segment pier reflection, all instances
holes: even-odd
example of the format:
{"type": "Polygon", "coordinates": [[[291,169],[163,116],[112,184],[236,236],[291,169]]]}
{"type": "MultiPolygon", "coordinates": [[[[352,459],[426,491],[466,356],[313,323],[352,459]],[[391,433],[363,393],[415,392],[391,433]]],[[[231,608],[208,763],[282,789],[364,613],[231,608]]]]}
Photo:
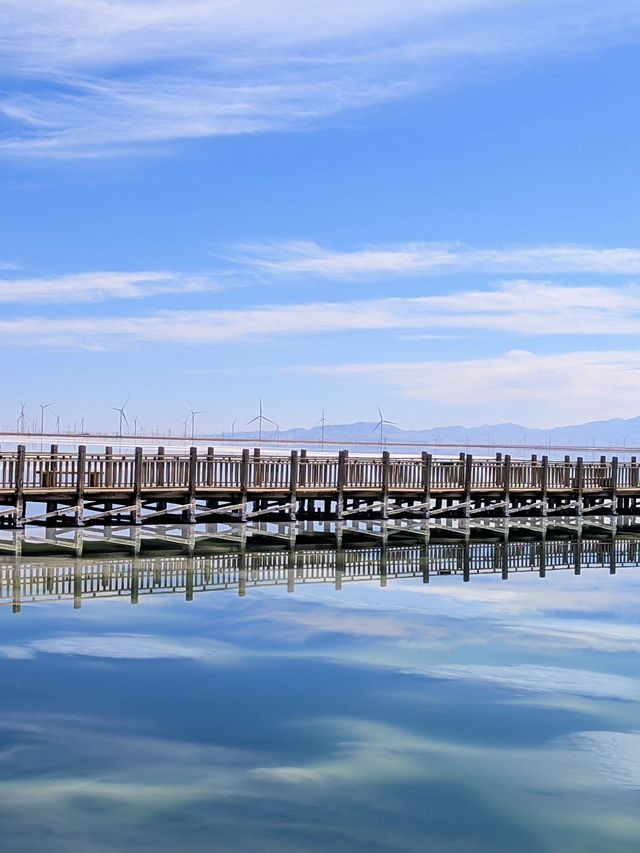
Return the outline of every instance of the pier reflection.
{"type": "Polygon", "coordinates": [[[179,594],[189,601],[197,594],[212,591],[233,591],[242,597],[255,588],[282,586],[292,593],[300,586],[310,584],[331,584],[338,590],[348,583],[367,581],[386,586],[390,580],[419,577],[426,584],[433,578],[455,575],[467,583],[474,575],[499,574],[506,580],[514,573],[534,572],[543,577],[549,572],[567,570],[579,575],[584,568],[601,569],[613,574],[619,567],[637,567],[640,563],[640,540],[613,536],[604,539],[583,537],[561,540],[476,542],[468,539],[457,542],[422,541],[409,544],[378,543],[353,547],[285,547],[243,548],[205,555],[133,556],[103,557],[99,559],[13,556],[0,559],[0,604],[19,612],[24,604],[47,600],[69,600],[79,609],[84,599],[127,597],[134,605],[146,595],[179,594]]]}

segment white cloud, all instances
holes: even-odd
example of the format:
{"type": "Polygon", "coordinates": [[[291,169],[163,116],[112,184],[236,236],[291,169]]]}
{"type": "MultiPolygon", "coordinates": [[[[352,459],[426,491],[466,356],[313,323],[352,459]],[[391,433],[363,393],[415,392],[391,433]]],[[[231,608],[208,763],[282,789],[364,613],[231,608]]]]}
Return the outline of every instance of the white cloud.
{"type": "MultiPolygon", "coordinates": [[[[459,292],[444,296],[401,297],[351,301],[259,306],[242,309],[165,311],[136,318],[91,316],[59,319],[40,316],[28,316],[0,321],[0,334],[5,341],[25,339],[31,345],[35,335],[44,344],[70,346],[106,346],[121,343],[143,342],[182,343],[219,343],[279,335],[305,335],[311,333],[425,329],[437,331],[458,330],[469,332],[498,331],[513,334],[546,335],[608,335],[613,327],[618,334],[637,335],[640,331],[640,287],[561,286],[542,282],[514,281],[490,289],[459,292]]],[[[344,367],[342,372],[357,371],[357,367],[344,367]]],[[[116,282],[114,287],[129,287],[116,282]]],[[[35,290],[43,292],[39,283],[35,290]]]]}
{"type": "Polygon", "coordinates": [[[242,657],[242,652],[233,646],[222,642],[188,639],[182,641],[144,634],[103,634],[94,636],[74,635],[55,637],[32,641],[24,647],[26,652],[117,659],[183,659],[218,665],[238,662],[242,657]]]}
{"type": "Polygon", "coordinates": [[[538,274],[571,273],[589,273],[603,275],[640,274],[640,250],[633,248],[602,248],[569,244],[527,247],[508,247],[496,249],[479,249],[463,245],[421,242],[367,247],[350,251],[337,251],[326,249],[313,242],[293,241],[284,243],[262,244],[248,244],[239,247],[239,259],[245,264],[270,273],[312,275],[335,280],[349,280],[372,277],[429,275],[461,272],[538,274]]]}
{"type": "Polygon", "coordinates": [[[221,285],[211,279],[160,271],[118,272],[99,271],[38,278],[0,278],[0,303],[64,303],[95,302],[110,299],[138,299],[166,293],[179,293],[220,290],[221,285]]]}
{"type": "Polygon", "coordinates": [[[640,379],[640,350],[621,351],[582,351],[541,355],[523,351],[511,351],[496,357],[445,361],[401,362],[350,364],[334,367],[316,367],[315,372],[388,387],[408,399],[427,401],[438,409],[445,407],[450,418],[466,418],[472,411],[477,422],[512,419],[538,426],[585,421],[593,417],[594,412],[606,412],[608,417],[632,417],[637,415],[637,390],[640,379]]]}
{"type": "Polygon", "coordinates": [[[422,666],[404,670],[409,674],[445,680],[463,680],[511,690],[538,693],[560,693],[576,695],[599,699],[610,699],[636,702],[640,701],[640,683],[634,679],[623,676],[584,670],[523,664],[504,666],[497,666],[480,664],[451,664],[445,665],[422,666]]]}
{"type": "Polygon", "coordinates": [[[557,651],[561,647],[588,649],[611,653],[634,652],[640,647],[640,626],[629,624],[623,624],[619,622],[576,619],[549,619],[532,622],[516,622],[499,625],[501,628],[521,639],[523,644],[529,646],[534,642],[538,647],[542,644],[557,651]]]}
{"type": "Polygon", "coordinates": [[[124,150],[138,143],[295,127],[341,111],[445,83],[482,63],[496,65],[506,59],[606,46],[634,39],[640,26],[640,15],[634,0],[613,0],[605,6],[593,0],[399,0],[391,5],[383,0],[328,0],[300,3],[295,0],[237,0],[225,3],[182,0],[2,0],[3,32],[0,59],[13,75],[3,89],[10,92],[0,104],[12,130],[0,147],[6,153],[37,156],[91,156],[124,150]]]}

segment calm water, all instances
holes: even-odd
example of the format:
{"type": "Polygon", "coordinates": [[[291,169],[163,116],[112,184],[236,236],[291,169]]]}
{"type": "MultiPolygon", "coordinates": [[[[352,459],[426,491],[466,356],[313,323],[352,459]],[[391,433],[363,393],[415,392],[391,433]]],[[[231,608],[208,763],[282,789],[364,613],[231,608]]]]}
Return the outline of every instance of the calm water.
{"type": "MultiPolygon", "coordinates": [[[[325,851],[637,851],[640,826],[640,570],[633,565],[572,571],[473,576],[468,584],[458,575],[422,578],[374,578],[347,583],[296,583],[293,595],[282,585],[251,586],[243,597],[236,589],[174,594],[141,594],[135,607],[128,596],[83,599],[81,609],[73,608],[73,581],[96,564],[40,560],[35,574],[69,578],[62,601],[35,595],[22,573],[27,564],[5,562],[0,620],[0,836],[5,853],[17,851],[325,851]]],[[[165,571],[147,558],[144,572],[165,571]]],[[[107,568],[118,577],[117,560],[107,568]]]]}

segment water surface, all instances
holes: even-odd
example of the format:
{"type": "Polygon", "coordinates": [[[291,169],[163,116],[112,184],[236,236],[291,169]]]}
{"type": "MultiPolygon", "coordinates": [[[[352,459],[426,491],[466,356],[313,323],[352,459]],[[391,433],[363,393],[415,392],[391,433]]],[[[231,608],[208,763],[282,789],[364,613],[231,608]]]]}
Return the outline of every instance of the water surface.
{"type": "Polygon", "coordinates": [[[216,585],[204,558],[112,558],[96,562],[68,559],[6,560],[2,567],[2,606],[0,610],[0,829],[3,851],[307,851],[636,851],[640,834],[640,569],[628,558],[617,565],[582,554],[579,564],[556,561],[543,579],[521,559],[518,573],[472,574],[468,584],[460,574],[436,574],[403,578],[401,549],[383,560],[373,552],[360,551],[358,566],[326,583],[327,557],[319,552],[316,578],[285,554],[249,555],[242,590],[236,576],[216,585]]]}

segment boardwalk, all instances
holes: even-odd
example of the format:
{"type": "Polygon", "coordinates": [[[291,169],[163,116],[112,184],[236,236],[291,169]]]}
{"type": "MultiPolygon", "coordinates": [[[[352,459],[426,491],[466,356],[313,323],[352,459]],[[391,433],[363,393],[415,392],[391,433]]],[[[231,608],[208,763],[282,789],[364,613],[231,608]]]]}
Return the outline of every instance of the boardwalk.
{"type": "Polygon", "coordinates": [[[205,454],[192,447],[190,454],[144,453],[140,447],[132,454],[114,453],[111,447],[100,453],[87,453],[85,446],[72,454],[58,452],[54,445],[47,453],[28,453],[22,445],[16,452],[0,454],[0,524],[15,527],[31,524],[79,526],[110,523],[186,522],[228,520],[243,522],[260,517],[270,520],[323,519],[385,519],[394,518],[547,516],[556,513],[581,516],[587,513],[636,513],[640,496],[640,467],[635,458],[623,465],[615,458],[586,463],[582,458],[551,461],[546,457],[517,460],[498,454],[495,459],[475,459],[467,453],[455,459],[436,459],[426,452],[417,457],[392,457],[387,451],[376,457],[350,456],[347,451],[323,456],[294,451],[288,456],[267,455],[245,449],[241,455],[218,454],[212,447],[205,454]]]}
{"type": "Polygon", "coordinates": [[[578,574],[584,569],[601,569],[613,574],[622,567],[637,567],[640,562],[640,541],[614,538],[610,540],[586,539],[571,542],[441,543],[389,546],[373,545],[366,548],[241,551],[197,557],[114,558],[95,561],[0,561],[0,602],[19,612],[23,603],[49,599],[72,600],[75,608],[80,607],[83,599],[126,597],[135,605],[143,595],[180,594],[191,600],[195,594],[211,591],[235,591],[243,597],[253,588],[282,585],[290,592],[304,584],[331,583],[338,589],[349,582],[372,581],[384,586],[392,579],[420,578],[425,582],[442,575],[459,575],[464,582],[479,574],[498,574],[504,579],[517,572],[536,572],[543,578],[549,571],[568,570],[578,574]]]}

